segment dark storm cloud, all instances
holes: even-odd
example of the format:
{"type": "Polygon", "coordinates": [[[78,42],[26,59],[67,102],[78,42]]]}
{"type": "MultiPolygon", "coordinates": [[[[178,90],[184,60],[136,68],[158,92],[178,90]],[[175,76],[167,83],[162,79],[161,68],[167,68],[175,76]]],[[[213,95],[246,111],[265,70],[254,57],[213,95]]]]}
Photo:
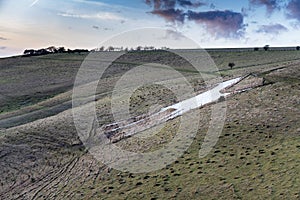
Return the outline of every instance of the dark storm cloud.
{"type": "Polygon", "coordinates": [[[178,4],[183,7],[185,7],[198,8],[198,7],[206,5],[206,3],[198,2],[193,2],[186,0],[177,0],[178,4]]]}
{"type": "Polygon", "coordinates": [[[298,19],[296,20],[300,21],[300,0],[292,0],[288,3],[287,7],[288,17],[291,18],[298,19]]]}
{"type": "Polygon", "coordinates": [[[197,8],[201,6],[206,5],[206,3],[204,3],[197,1],[196,2],[188,0],[145,0],[146,4],[147,4],[154,7],[154,10],[158,10],[173,9],[177,6],[188,7],[190,7],[197,8]]]}
{"type": "Polygon", "coordinates": [[[150,13],[161,17],[165,19],[166,21],[175,23],[179,22],[183,24],[187,20],[196,22],[197,24],[205,26],[210,34],[216,37],[222,37],[237,38],[242,36],[244,31],[245,24],[244,23],[244,16],[240,13],[229,11],[220,11],[198,12],[188,9],[202,6],[206,4],[199,1],[195,2],[186,0],[146,0],[147,4],[153,7],[153,9],[150,13]]]}
{"type": "Polygon", "coordinates": [[[197,8],[207,4],[199,2],[194,2],[187,0],[147,0],[145,1],[148,5],[153,6],[153,11],[149,12],[155,15],[157,15],[163,18],[167,21],[174,22],[179,22],[183,23],[184,21],[185,15],[183,10],[181,9],[176,8],[176,7],[189,8],[197,8]]]}
{"type": "Polygon", "coordinates": [[[171,9],[174,8],[176,4],[176,0],[148,0],[144,1],[149,5],[154,7],[154,10],[171,9]]]}
{"type": "Polygon", "coordinates": [[[157,15],[163,18],[167,21],[172,22],[179,22],[183,23],[185,17],[184,16],[183,10],[177,9],[175,7],[178,2],[179,4],[179,1],[175,0],[147,0],[145,1],[148,5],[153,6],[153,10],[150,13],[157,15]]]}
{"type": "Polygon", "coordinates": [[[262,33],[271,34],[277,35],[283,32],[288,31],[288,29],[284,26],[280,24],[272,24],[268,25],[264,25],[260,26],[260,27],[257,31],[258,33],[262,33]]]}
{"type": "Polygon", "coordinates": [[[280,0],[250,0],[250,4],[256,6],[265,6],[267,10],[268,14],[270,14],[276,9],[280,8],[280,4],[279,6],[280,0]]]}
{"type": "Polygon", "coordinates": [[[243,35],[245,24],[244,25],[243,15],[240,13],[229,11],[218,11],[198,12],[188,11],[187,16],[189,20],[194,21],[200,24],[204,24],[209,32],[213,35],[217,37],[230,37],[228,38],[240,37],[243,35]]]}
{"type": "Polygon", "coordinates": [[[179,22],[183,23],[185,18],[185,15],[183,11],[179,9],[175,9],[171,8],[173,9],[161,10],[153,10],[151,13],[155,15],[157,15],[164,18],[166,21],[175,22],[179,22]]]}

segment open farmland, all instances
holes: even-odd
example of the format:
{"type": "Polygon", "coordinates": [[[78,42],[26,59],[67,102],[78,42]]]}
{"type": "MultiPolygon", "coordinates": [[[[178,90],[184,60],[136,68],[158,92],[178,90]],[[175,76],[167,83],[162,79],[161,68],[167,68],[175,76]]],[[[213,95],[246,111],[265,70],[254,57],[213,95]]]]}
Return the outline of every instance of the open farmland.
{"type": "MultiPolygon", "coordinates": [[[[109,168],[92,157],[80,141],[75,128],[72,116],[72,90],[76,74],[82,62],[87,54],[58,54],[29,57],[16,57],[0,59],[0,199],[92,199],[221,199],[250,199],[255,196],[265,199],[300,199],[300,193],[300,128],[299,124],[300,112],[300,51],[252,51],[210,51],[209,53],[220,70],[211,73],[220,74],[224,80],[244,76],[250,73],[265,80],[265,84],[248,91],[226,97],[227,108],[225,125],[218,142],[212,151],[205,158],[199,158],[198,153],[208,128],[212,104],[198,109],[200,119],[199,129],[191,146],[178,160],[158,171],[141,174],[117,171],[109,168]],[[235,65],[232,70],[227,65],[233,61],[235,65]]],[[[145,63],[157,63],[170,65],[188,78],[196,93],[203,92],[205,84],[195,69],[184,60],[164,51],[140,52],[131,52],[118,58],[106,71],[98,86],[96,96],[96,109],[99,126],[108,124],[113,122],[110,106],[111,95],[114,85],[126,71],[145,63]]],[[[179,101],[167,88],[152,85],[144,88],[147,92],[137,90],[131,97],[130,111],[133,116],[147,113],[153,103],[167,106],[179,101]]],[[[119,147],[132,151],[147,152],[165,145],[174,137],[178,119],[176,118],[167,122],[166,126],[158,134],[146,139],[127,138],[117,143],[119,147]]],[[[195,55],[200,51],[191,50],[195,55]]]]}

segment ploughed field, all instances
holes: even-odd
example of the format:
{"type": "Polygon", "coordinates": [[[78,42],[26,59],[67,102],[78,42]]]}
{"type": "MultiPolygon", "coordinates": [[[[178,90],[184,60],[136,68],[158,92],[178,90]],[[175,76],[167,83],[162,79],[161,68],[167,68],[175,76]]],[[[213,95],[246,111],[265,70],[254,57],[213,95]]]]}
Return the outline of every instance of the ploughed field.
{"type": "MultiPolygon", "coordinates": [[[[199,158],[198,154],[208,128],[213,103],[197,109],[197,117],[201,119],[198,131],[192,144],[178,160],[155,172],[137,174],[111,169],[95,159],[87,151],[77,135],[72,116],[72,90],[77,71],[87,54],[59,54],[31,57],[16,57],[0,59],[0,199],[119,199],[236,199],[250,199],[256,197],[267,199],[300,199],[300,128],[299,124],[300,112],[300,52],[296,51],[213,51],[208,52],[220,70],[213,72],[202,71],[208,78],[219,73],[225,81],[250,74],[260,80],[263,78],[264,82],[251,89],[226,97],[227,108],[225,125],[217,143],[211,152],[204,158],[199,158]],[[235,66],[231,70],[228,66],[228,62],[234,62],[235,66]]],[[[197,95],[206,90],[206,86],[198,72],[186,61],[168,52],[156,51],[152,52],[132,52],[120,57],[107,69],[99,82],[96,94],[96,110],[99,127],[114,123],[110,103],[113,87],[125,72],[143,63],[157,63],[169,65],[187,77],[197,95]]],[[[167,107],[178,102],[172,91],[158,85],[147,85],[135,91],[130,99],[130,114],[135,117],[159,110],[151,105],[158,104],[167,107]]],[[[145,130],[150,137],[130,137],[114,143],[121,148],[136,152],[150,152],[162,147],[170,142],[177,132],[179,119],[175,118],[168,121],[158,134],[151,136],[151,129],[145,130]]],[[[230,88],[226,91],[232,92],[235,88],[230,88]]],[[[188,52],[196,55],[199,51],[188,52]]]]}

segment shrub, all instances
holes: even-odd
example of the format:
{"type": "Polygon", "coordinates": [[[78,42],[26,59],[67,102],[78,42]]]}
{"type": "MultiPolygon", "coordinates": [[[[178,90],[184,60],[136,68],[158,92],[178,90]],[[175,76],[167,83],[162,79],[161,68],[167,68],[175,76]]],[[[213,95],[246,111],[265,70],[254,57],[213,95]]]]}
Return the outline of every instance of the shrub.
{"type": "Polygon", "coordinates": [[[231,70],[235,65],[235,63],[231,62],[227,65],[230,67],[231,70]]]}
{"type": "Polygon", "coordinates": [[[269,45],[266,45],[263,47],[265,51],[268,51],[270,47],[269,45]]]}

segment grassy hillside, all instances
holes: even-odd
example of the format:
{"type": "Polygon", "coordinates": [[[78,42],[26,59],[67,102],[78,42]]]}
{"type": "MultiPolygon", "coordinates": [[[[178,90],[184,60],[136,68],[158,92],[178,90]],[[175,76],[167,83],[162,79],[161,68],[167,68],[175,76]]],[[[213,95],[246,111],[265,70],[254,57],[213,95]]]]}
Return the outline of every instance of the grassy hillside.
{"type": "MultiPolygon", "coordinates": [[[[111,169],[94,159],[87,151],[80,141],[73,123],[71,106],[72,87],[77,72],[86,54],[60,54],[31,57],[19,57],[0,59],[0,199],[163,199],[300,199],[300,193],[300,128],[299,124],[300,112],[300,51],[259,51],[227,52],[213,51],[209,53],[220,70],[219,73],[226,79],[253,73],[266,79],[266,85],[227,98],[227,109],[225,125],[217,144],[207,157],[199,159],[198,154],[209,124],[211,105],[199,109],[201,121],[196,137],[189,149],[175,162],[158,171],[142,174],[134,174],[111,169]],[[228,66],[229,61],[237,65],[231,70],[228,66]]],[[[138,52],[123,56],[113,63],[106,72],[106,78],[100,81],[97,91],[97,116],[100,126],[113,121],[110,109],[111,92],[115,83],[125,72],[138,64],[155,61],[164,64],[169,64],[188,77],[196,91],[201,91],[204,85],[200,77],[189,64],[165,52],[138,52]]],[[[177,118],[168,122],[167,127],[147,141],[129,138],[116,144],[123,148],[145,152],[166,145],[173,137],[177,125],[177,118]]],[[[147,112],[153,102],[168,106],[176,100],[164,87],[149,87],[147,95],[143,97],[138,91],[131,97],[131,114],[139,114],[147,112]]]]}

